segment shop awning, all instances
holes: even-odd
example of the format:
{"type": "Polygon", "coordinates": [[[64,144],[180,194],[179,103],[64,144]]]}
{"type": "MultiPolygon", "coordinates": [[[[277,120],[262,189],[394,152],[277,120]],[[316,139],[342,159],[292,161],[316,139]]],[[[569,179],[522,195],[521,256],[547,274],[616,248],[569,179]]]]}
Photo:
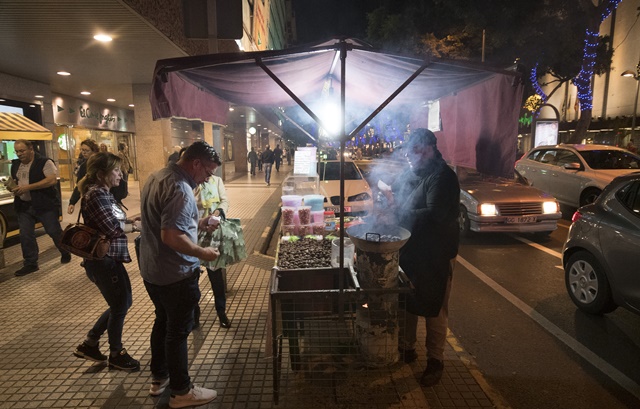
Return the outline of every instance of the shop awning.
{"type": "Polygon", "coordinates": [[[46,128],[20,114],[14,113],[8,113],[0,112],[0,139],[5,140],[16,140],[20,139],[33,140],[52,140],[52,133],[46,128]]]}

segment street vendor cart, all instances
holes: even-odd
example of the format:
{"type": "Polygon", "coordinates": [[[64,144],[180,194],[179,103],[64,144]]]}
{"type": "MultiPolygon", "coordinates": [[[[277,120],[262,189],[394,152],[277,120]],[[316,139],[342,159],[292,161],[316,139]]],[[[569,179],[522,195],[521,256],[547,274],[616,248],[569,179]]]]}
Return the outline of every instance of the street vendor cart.
{"type": "MultiPolygon", "coordinates": [[[[306,117],[325,131],[325,137],[340,143],[340,226],[344,226],[344,144],[353,138],[378,114],[400,110],[411,114],[411,128],[426,127],[429,116],[437,115],[439,148],[448,163],[478,169],[489,174],[503,175],[512,173],[515,155],[517,128],[522,89],[518,74],[468,62],[414,57],[382,52],[358,40],[342,38],[293,49],[208,55],[162,60],[157,63],[150,97],[154,119],[177,116],[224,124],[230,103],[273,110],[285,120],[306,117]],[[338,106],[331,116],[324,116],[322,106],[338,106]],[[332,120],[338,123],[337,128],[329,125],[332,120]]],[[[278,402],[282,373],[285,366],[309,381],[305,385],[330,385],[334,399],[339,396],[338,385],[349,387],[348,377],[339,377],[362,367],[387,367],[397,360],[397,351],[390,351],[396,344],[400,294],[412,290],[397,264],[397,251],[409,235],[396,227],[365,224],[338,230],[339,255],[336,268],[329,264],[298,267],[282,267],[284,241],[280,243],[271,278],[270,342],[273,356],[274,400],[278,402]],[[347,236],[357,244],[355,263],[345,263],[344,246],[347,236]],[[289,362],[284,365],[285,352],[289,362]]],[[[308,259],[309,254],[297,258],[308,259]]]]}

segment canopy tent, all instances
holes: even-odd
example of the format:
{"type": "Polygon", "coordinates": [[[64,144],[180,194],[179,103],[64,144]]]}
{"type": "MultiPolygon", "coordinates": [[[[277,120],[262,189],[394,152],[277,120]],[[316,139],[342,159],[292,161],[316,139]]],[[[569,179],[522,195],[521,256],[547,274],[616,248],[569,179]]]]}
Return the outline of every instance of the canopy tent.
{"type": "Polygon", "coordinates": [[[33,140],[52,140],[52,133],[46,128],[18,113],[12,113],[0,112],[0,139],[5,140],[16,140],[20,139],[33,140]]]}
{"type": "Polygon", "coordinates": [[[299,106],[308,116],[328,129],[327,122],[338,117],[341,126],[336,138],[342,142],[351,139],[372,119],[383,110],[412,111],[412,127],[426,127],[427,109],[435,100],[440,102],[441,130],[436,133],[443,156],[452,164],[476,168],[487,173],[508,174],[512,172],[516,148],[517,122],[522,93],[519,77],[513,72],[494,70],[482,65],[439,59],[422,59],[382,52],[354,39],[338,39],[315,45],[284,50],[207,55],[161,60],[156,65],[150,99],[154,119],[176,117],[196,118],[215,123],[225,124],[229,103],[248,106],[278,108],[283,111],[288,107],[299,106]],[[330,103],[343,107],[333,118],[323,117],[320,106],[330,103]]]}

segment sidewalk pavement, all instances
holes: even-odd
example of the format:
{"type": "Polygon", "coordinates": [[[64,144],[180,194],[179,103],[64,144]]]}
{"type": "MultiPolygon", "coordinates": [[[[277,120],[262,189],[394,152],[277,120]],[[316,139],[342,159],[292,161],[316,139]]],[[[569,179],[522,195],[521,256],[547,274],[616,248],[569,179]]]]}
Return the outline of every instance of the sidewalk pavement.
{"type": "MultiPolygon", "coordinates": [[[[201,328],[191,334],[189,340],[190,372],[193,382],[218,390],[218,398],[206,408],[306,408],[310,407],[371,408],[493,408],[501,399],[495,398],[471,362],[451,335],[446,347],[445,372],[440,384],[432,388],[421,387],[418,382],[425,363],[424,346],[419,347],[419,361],[410,365],[399,363],[384,371],[379,379],[371,379],[370,373],[357,374],[363,382],[370,382],[357,399],[336,400],[330,396],[308,395],[292,386],[300,382],[300,374],[291,372],[284,361],[279,405],[273,403],[272,359],[266,353],[271,269],[275,259],[259,253],[278,212],[282,182],[294,167],[283,165],[279,173],[274,170],[270,187],[264,181],[264,173],[231,175],[225,183],[230,201],[230,217],[241,218],[248,255],[247,260],[227,268],[227,313],[232,322],[231,329],[219,328],[212,293],[206,273],[201,279],[201,328]],[[385,388],[393,390],[392,396],[378,399],[374,393],[385,388]]],[[[149,362],[150,358],[149,339],[154,317],[153,308],[140,277],[133,247],[133,235],[129,235],[129,249],[135,260],[127,266],[133,288],[133,303],[125,323],[123,342],[129,353],[141,362],[141,372],[127,373],[73,357],[72,352],[107,306],[98,290],[86,277],[79,258],[74,256],[70,264],[60,265],[59,254],[47,235],[39,235],[38,241],[40,248],[39,271],[23,277],[14,277],[13,272],[23,264],[19,244],[3,249],[7,267],[0,270],[0,398],[2,408],[167,408],[169,398],[168,392],[156,399],[148,395],[150,377],[149,362]]],[[[130,182],[130,195],[124,201],[130,216],[139,213],[139,190],[136,182],[130,182]]],[[[66,203],[62,203],[65,213],[63,226],[76,219],[66,214],[66,203]]],[[[101,343],[103,353],[108,350],[106,334],[101,343]]]]}

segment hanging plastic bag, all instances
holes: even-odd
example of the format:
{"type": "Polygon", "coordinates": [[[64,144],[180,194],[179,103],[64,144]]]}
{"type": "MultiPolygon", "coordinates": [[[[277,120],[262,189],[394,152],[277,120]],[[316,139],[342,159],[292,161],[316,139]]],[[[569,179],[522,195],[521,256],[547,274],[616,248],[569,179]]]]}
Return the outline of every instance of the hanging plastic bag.
{"type": "Polygon", "coordinates": [[[209,262],[203,262],[203,265],[213,270],[225,267],[246,259],[246,249],[240,219],[227,218],[222,220],[219,227],[213,232],[199,232],[198,244],[203,247],[217,247],[221,255],[216,260],[209,262]]]}

